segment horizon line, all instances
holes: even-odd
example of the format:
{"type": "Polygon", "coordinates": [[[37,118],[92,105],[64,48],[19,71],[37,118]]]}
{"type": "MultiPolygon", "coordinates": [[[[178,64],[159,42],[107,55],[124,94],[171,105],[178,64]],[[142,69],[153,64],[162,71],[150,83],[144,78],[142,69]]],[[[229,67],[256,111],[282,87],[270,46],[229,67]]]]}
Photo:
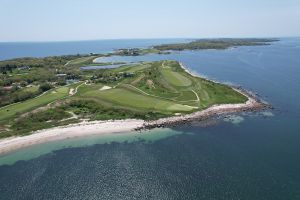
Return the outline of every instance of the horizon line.
{"type": "Polygon", "coordinates": [[[251,38],[249,39],[258,38],[274,39],[285,38],[299,38],[300,36],[282,36],[278,37],[268,36],[266,37],[260,36],[254,37],[256,36],[246,36],[244,37],[165,37],[157,38],[159,37],[149,38],[113,38],[93,39],[85,39],[65,40],[39,40],[33,41],[29,40],[11,41],[0,41],[0,43],[51,43],[70,42],[78,42],[101,41],[120,40],[155,40],[182,39],[188,40],[201,39],[244,39],[251,38]]]}

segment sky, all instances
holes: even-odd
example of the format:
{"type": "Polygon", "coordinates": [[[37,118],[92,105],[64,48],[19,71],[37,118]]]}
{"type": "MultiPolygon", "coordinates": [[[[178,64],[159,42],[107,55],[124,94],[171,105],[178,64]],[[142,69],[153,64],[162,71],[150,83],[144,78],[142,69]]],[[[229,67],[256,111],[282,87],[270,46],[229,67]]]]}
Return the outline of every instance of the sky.
{"type": "Polygon", "coordinates": [[[0,0],[0,41],[4,42],[19,41],[66,41],[81,40],[139,38],[205,38],[228,37],[283,37],[300,36],[300,0],[0,0]]]}

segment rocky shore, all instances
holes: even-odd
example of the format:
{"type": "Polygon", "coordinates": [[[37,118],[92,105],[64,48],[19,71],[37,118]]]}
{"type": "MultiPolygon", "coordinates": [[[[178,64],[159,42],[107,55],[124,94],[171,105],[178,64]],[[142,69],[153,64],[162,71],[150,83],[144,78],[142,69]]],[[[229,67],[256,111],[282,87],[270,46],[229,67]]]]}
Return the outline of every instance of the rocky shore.
{"type": "Polygon", "coordinates": [[[248,97],[248,101],[246,103],[238,104],[228,104],[214,105],[204,110],[184,115],[158,119],[159,120],[148,121],[144,123],[142,128],[141,126],[135,130],[139,130],[150,129],[160,127],[165,127],[178,125],[196,121],[202,121],[212,117],[220,115],[225,114],[240,112],[251,112],[265,109],[269,109],[272,108],[269,104],[265,103],[264,103],[256,97],[244,90],[240,88],[233,88],[237,91],[248,97]]]}

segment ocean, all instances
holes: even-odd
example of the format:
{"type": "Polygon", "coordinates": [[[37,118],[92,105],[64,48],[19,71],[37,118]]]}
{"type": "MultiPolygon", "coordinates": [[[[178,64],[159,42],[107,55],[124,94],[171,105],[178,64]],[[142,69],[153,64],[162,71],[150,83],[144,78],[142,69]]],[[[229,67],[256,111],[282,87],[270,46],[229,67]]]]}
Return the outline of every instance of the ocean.
{"type": "MultiPolygon", "coordinates": [[[[141,59],[149,61],[171,59],[180,61],[193,72],[214,80],[240,86],[257,94],[262,99],[272,105],[275,109],[259,112],[235,113],[214,118],[206,121],[136,133],[117,134],[65,140],[29,147],[5,156],[0,157],[0,199],[163,199],[214,199],[279,200],[300,199],[300,99],[300,38],[283,38],[269,46],[240,47],[223,50],[209,50],[176,52],[166,55],[146,55],[141,59]]],[[[123,40],[125,41],[113,40],[101,45],[101,41],[91,41],[82,46],[77,43],[55,43],[56,49],[68,49],[64,51],[57,51],[49,47],[49,43],[28,43],[0,44],[0,59],[28,56],[42,56],[90,52],[97,53],[125,47],[142,47],[162,43],[172,43],[167,40],[123,40]]],[[[134,62],[140,60],[140,57],[126,57],[127,61],[134,62]]],[[[114,57],[114,62],[124,58],[114,57]]]]}
{"type": "Polygon", "coordinates": [[[144,48],[149,46],[161,44],[178,43],[183,42],[190,41],[190,39],[149,39],[145,40],[141,39],[120,39],[116,40],[105,40],[83,41],[77,41],[55,42],[0,42],[0,60],[4,60],[9,59],[23,57],[41,57],[61,55],[87,54],[94,53],[104,53],[111,52],[118,49],[123,48],[144,48]]]}

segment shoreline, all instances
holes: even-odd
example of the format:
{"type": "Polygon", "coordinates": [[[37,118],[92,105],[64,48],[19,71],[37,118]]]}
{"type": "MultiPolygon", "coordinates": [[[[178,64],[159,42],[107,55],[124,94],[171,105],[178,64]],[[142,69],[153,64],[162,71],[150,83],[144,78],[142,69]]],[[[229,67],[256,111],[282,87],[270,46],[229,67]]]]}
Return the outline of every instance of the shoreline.
{"type": "Polygon", "coordinates": [[[146,122],[142,128],[137,130],[151,129],[153,128],[169,126],[175,126],[173,125],[188,123],[194,121],[200,121],[216,116],[224,114],[227,114],[239,112],[248,112],[266,109],[271,108],[270,105],[261,102],[248,93],[245,92],[240,89],[235,88],[233,89],[237,91],[244,95],[248,98],[247,102],[243,103],[235,104],[225,104],[215,105],[211,106],[204,110],[199,111],[184,115],[178,116],[174,116],[146,122]]]}
{"type": "MultiPolygon", "coordinates": [[[[199,111],[189,114],[158,119],[158,120],[147,121],[135,119],[115,120],[99,121],[83,122],[76,124],[72,124],[64,126],[41,130],[36,131],[29,135],[25,136],[10,137],[8,138],[0,139],[0,157],[23,148],[38,144],[67,139],[95,135],[100,135],[146,130],[160,127],[171,126],[182,124],[197,120],[200,121],[214,116],[238,112],[253,111],[261,110],[266,108],[270,108],[270,105],[264,103],[248,92],[240,88],[231,87],[248,98],[247,102],[236,104],[223,104],[210,106],[204,110],[199,111]]],[[[195,77],[204,78],[190,72],[181,62],[180,65],[186,72],[195,77]]],[[[205,78],[204,79],[217,83],[218,82],[205,78]]]]}
{"type": "Polygon", "coordinates": [[[34,145],[39,144],[55,141],[67,139],[76,138],[87,136],[98,135],[111,134],[127,132],[133,131],[137,128],[143,126],[145,120],[128,119],[124,120],[117,120],[99,121],[83,122],[76,124],[74,124],[36,131],[29,135],[23,136],[17,136],[1,139],[0,140],[0,156],[2,156],[20,149],[34,145]]]}

